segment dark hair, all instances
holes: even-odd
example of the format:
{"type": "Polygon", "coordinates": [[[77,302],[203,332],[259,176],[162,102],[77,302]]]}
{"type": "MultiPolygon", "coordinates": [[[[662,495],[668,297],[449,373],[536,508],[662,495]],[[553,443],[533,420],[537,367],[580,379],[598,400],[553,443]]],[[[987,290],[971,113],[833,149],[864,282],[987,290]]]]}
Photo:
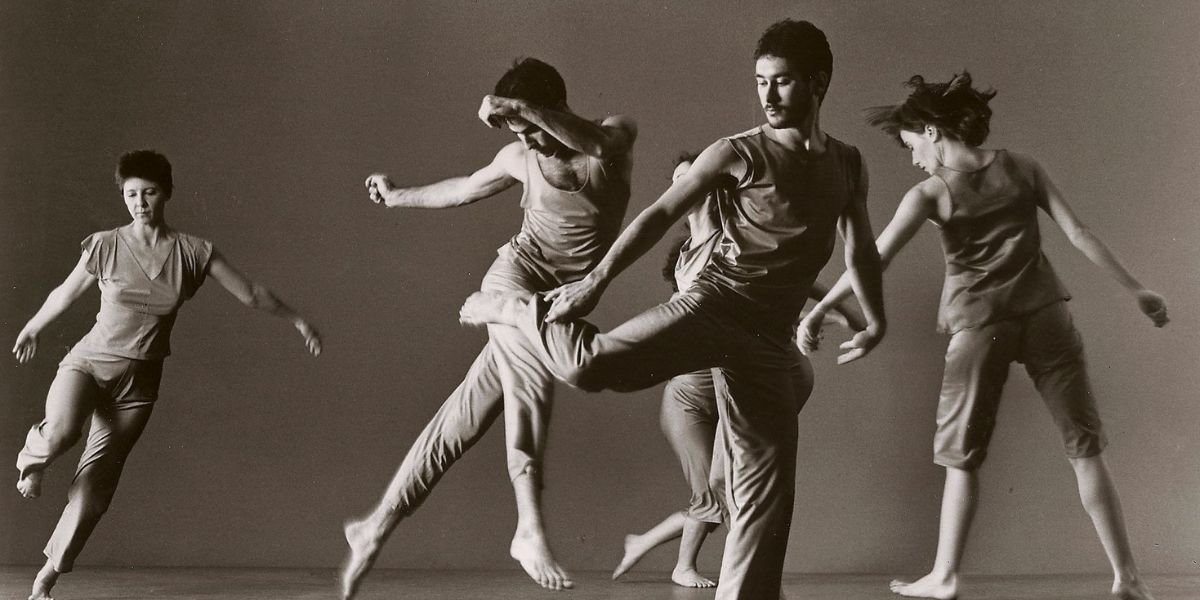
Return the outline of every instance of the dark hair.
{"type": "Polygon", "coordinates": [[[824,72],[831,80],[833,72],[833,57],[825,34],[811,22],[786,19],[770,25],[759,39],[753,55],[756,60],[765,56],[773,56],[786,59],[802,76],[813,77],[819,72],[824,72]]]}
{"type": "Polygon", "coordinates": [[[534,58],[519,58],[495,85],[494,94],[498,96],[523,100],[538,106],[555,109],[566,107],[567,99],[565,83],[555,68],[546,63],[534,58]]]}
{"type": "Polygon", "coordinates": [[[990,133],[990,119],[993,113],[988,103],[997,93],[994,89],[980,90],[973,87],[971,75],[964,70],[945,83],[927,83],[921,75],[915,75],[905,84],[913,90],[903,104],[866,108],[866,120],[870,125],[879,127],[899,141],[900,131],[921,132],[927,124],[935,126],[947,136],[973,146],[982,145],[990,133]]]}
{"type": "Polygon", "coordinates": [[[115,180],[118,187],[122,187],[126,179],[141,178],[156,183],[167,197],[172,195],[173,189],[172,170],[170,162],[163,154],[153,150],[137,150],[124,153],[119,159],[115,173],[115,180]]]}
{"type": "Polygon", "coordinates": [[[691,151],[683,151],[674,160],[672,167],[673,169],[684,163],[694,163],[698,157],[699,153],[691,151]]]}

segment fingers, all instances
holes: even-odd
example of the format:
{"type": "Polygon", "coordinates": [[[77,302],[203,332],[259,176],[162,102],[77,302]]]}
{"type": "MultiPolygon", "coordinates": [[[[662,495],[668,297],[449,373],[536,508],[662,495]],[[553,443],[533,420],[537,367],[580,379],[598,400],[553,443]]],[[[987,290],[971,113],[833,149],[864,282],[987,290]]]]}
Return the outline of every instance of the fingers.
{"type": "Polygon", "coordinates": [[[862,348],[855,348],[855,349],[840,355],[837,360],[837,365],[842,365],[856,360],[866,355],[867,350],[862,348]]]}

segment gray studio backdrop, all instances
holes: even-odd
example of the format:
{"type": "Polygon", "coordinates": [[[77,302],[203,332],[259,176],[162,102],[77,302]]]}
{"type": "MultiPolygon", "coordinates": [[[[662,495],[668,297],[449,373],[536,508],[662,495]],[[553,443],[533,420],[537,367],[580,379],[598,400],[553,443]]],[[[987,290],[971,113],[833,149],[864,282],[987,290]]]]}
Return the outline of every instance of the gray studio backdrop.
{"type": "MultiPolygon", "coordinates": [[[[836,68],[822,115],[825,130],[862,148],[871,170],[873,225],[880,231],[906,189],[921,178],[907,154],[861,122],[860,108],[902,100],[902,82],[915,72],[937,80],[968,67],[980,84],[998,87],[991,143],[1038,156],[1080,214],[1147,284],[1167,296],[1174,321],[1164,330],[1153,330],[1128,294],[1073,250],[1045,220],[1046,252],[1069,287],[1112,443],[1107,455],[1122,491],[1135,551],[1147,572],[1195,573],[1200,546],[1197,333],[1200,118],[1200,5],[1192,2],[773,2],[594,2],[301,2],[0,3],[0,342],[7,345],[76,261],[80,239],[128,220],[110,175],[121,151],[153,146],[175,164],[177,190],[167,209],[172,226],[210,239],[233,263],[308,315],[326,335],[326,353],[312,360],[288,324],[245,309],[211,282],[181,312],[156,414],[127,467],[113,506],[81,558],[80,565],[335,566],[344,552],[339,522],[375,501],[406,449],[484,344],[484,334],[457,325],[457,309],[521,220],[516,190],[458,211],[387,211],[367,201],[361,181],[374,170],[407,184],[428,182],[481,167],[511,137],[476,120],[479,101],[515,56],[534,55],[557,65],[568,82],[571,106],[585,116],[627,113],[640,122],[631,216],[666,186],[673,155],[759,124],[750,52],[763,27],[784,16],[808,18],[828,32],[836,68]]],[[[829,349],[816,359],[817,389],[801,417],[798,492],[788,571],[918,573],[932,562],[943,472],[929,458],[945,340],[933,330],[943,267],[935,231],[930,226],[897,259],[885,280],[892,330],[869,360],[838,368],[829,349]]],[[[623,532],[643,530],[687,501],[682,477],[657,425],[659,391],[588,395],[561,386],[554,414],[545,500],[553,546],[569,569],[609,569],[619,560],[623,532]]],[[[979,572],[1102,572],[1108,569],[1077,496],[1053,426],[1021,369],[1014,367],[989,461],[967,568],[979,572]]],[[[506,549],[515,519],[498,427],[450,472],[428,502],[393,538],[379,565],[412,568],[512,568],[506,549]]],[[[38,418],[57,362],[90,325],[98,300],[94,291],[44,334],[38,358],[28,366],[0,359],[0,456],[7,465],[38,418]]],[[[64,502],[78,448],[54,467],[38,502],[0,493],[0,563],[34,564],[64,502]]],[[[615,283],[594,319],[608,327],[667,297],[660,247],[615,283]]],[[[646,568],[668,568],[674,550],[652,555],[646,568]]],[[[721,544],[714,540],[701,560],[714,571],[721,544]]],[[[842,269],[837,254],[822,279],[830,283],[842,269]]]]}

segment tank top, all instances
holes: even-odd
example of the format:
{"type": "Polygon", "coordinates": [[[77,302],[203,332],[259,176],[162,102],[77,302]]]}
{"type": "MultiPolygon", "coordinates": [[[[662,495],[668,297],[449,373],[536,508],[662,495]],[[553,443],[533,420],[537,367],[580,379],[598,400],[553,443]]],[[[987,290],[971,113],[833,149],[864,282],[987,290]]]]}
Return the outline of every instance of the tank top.
{"type": "Polygon", "coordinates": [[[175,231],[172,246],[159,272],[153,273],[154,266],[140,264],[118,229],[91,234],[81,245],[87,272],[97,278],[102,300],[94,326],[76,345],[74,351],[112,355],[134,359],[158,359],[170,355],[170,335],[179,307],[195,293],[205,281],[213,244],[200,238],[175,231]]]}
{"type": "Polygon", "coordinates": [[[829,136],[825,151],[817,156],[793,151],[768,136],[760,127],[725,139],[746,165],[746,172],[721,207],[722,237],[702,277],[728,287],[788,325],[796,320],[807,298],[811,286],[831,255],[837,234],[837,223],[857,189],[862,161],[856,148],[829,136]]]}
{"type": "Polygon", "coordinates": [[[681,247],[675,263],[673,275],[678,291],[685,291],[692,285],[711,260],[711,255],[721,241],[722,231],[720,208],[722,203],[727,203],[728,189],[719,187],[707,195],[700,205],[694,207],[688,218],[691,223],[689,228],[690,234],[681,247]]]}
{"type": "Polygon", "coordinates": [[[586,155],[587,165],[586,181],[576,190],[561,190],[546,180],[534,152],[528,150],[525,154],[527,175],[521,205],[525,212],[520,232],[510,242],[510,246],[522,260],[561,284],[580,279],[594,268],[618,236],[630,195],[629,185],[614,174],[609,175],[602,160],[586,155]]]}
{"type": "Polygon", "coordinates": [[[1029,313],[1057,301],[1070,297],[1041,250],[1038,209],[1046,206],[1046,196],[1026,158],[999,149],[989,164],[975,171],[958,171],[943,167],[934,170],[934,175],[944,182],[948,190],[951,208],[949,220],[939,225],[946,264],[946,275],[938,317],[939,332],[950,333],[1029,313]]]}

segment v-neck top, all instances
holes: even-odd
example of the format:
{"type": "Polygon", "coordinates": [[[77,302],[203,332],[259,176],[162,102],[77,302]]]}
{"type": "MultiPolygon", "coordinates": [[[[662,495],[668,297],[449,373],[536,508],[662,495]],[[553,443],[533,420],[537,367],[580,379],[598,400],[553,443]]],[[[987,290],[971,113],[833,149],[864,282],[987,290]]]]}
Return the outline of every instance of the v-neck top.
{"type": "Polygon", "coordinates": [[[577,190],[563,190],[547,181],[533,151],[527,151],[525,160],[527,174],[521,205],[525,212],[520,232],[508,244],[521,259],[561,284],[579,280],[598,263],[616,239],[627,208],[630,192],[630,186],[599,159],[586,155],[586,179],[577,190]]]}
{"type": "Polygon", "coordinates": [[[121,236],[118,228],[89,235],[81,244],[87,272],[97,278],[101,296],[101,305],[93,327],[76,346],[76,350],[117,356],[134,359],[159,359],[170,354],[170,335],[179,307],[195,293],[205,280],[213,248],[209,241],[176,231],[161,267],[155,264],[142,264],[125,238],[121,236]]]}
{"type": "Polygon", "coordinates": [[[945,223],[938,223],[946,262],[946,275],[938,318],[939,330],[948,333],[1030,313],[1050,304],[1070,297],[1042,251],[1037,209],[1047,206],[1045,186],[1038,176],[1032,160],[1019,154],[999,150],[989,164],[975,171],[964,172],[940,167],[933,174],[945,183],[950,197],[951,213],[945,223]]]}

